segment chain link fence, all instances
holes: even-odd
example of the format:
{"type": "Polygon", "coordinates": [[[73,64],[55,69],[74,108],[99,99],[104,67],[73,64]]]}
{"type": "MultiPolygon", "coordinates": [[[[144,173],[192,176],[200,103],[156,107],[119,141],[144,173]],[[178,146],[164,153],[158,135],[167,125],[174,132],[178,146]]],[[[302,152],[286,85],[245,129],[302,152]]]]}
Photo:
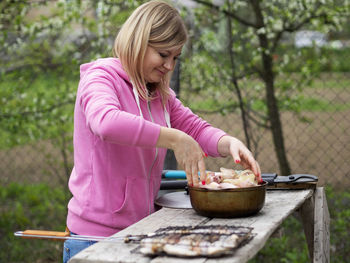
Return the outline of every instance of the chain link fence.
{"type": "MultiPolygon", "coordinates": [[[[350,75],[347,57],[331,56],[322,56],[323,64],[332,63],[338,66],[338,72],[319,73],[312,76],[312,84],[293,91],[289,94],[298,104],[297,111],[291,111],[281,110],[280,115],[282,123],[285,146],[288,160],[293,173],[304,173],[318,175],[320,185],[331,185],[337,188],[347,188],[350,184],[350,132],[350,75]]],[[[43,182],[66,187],[70,172],[73,166],[72,141],[72,134],[67,134],[58,139],[52,140],[48,139],[6,149],[0,149],[0,184],[8,184],[12,182],[33,183],[43,182]]],[[[179,76],[173,79],[171,85],[185,105],[190,106],[197,105],[193,111],[211,124],[240,139],[246,143],[243,124],[240,111],[236,110],[224,115],[220,113],[209,113],[201,110],[198,105],[207,99],[208,93],[199,93],[190,91],[191,87],[182,76],[177,66],[174,75],[179,76]]],[[[263,173],[280,173],[271,131],[251,121],[251,150],[260,164],[263,173]]],[[[243,168],[234,164],[231,158],[209,158],[206,161],[207,170],[217,171],[222,167],[239,169],[243,168]]],[[[238,104],[235,92],[227,88],[215,93],[216,101],[230,101],[238,104]]],[[[242,98],[248,100],[252,97],[257,97],[254,90],[249,87],[255,84],[247,82],[241,85],[242,98]]],[[[295,52],[299,48],[313,43],[305,43],[305,38],[298,36],[300,41],[294,43],[295,50],[290,47],[291,52],[295,52]]],[[[317,34],[313,40],[317,45],[324,45],[325,39],[317,34]]],[[[300,81],[300,76],[292,73],[284,76],[295,82],[300,81]]],[[[165,165],[166,169],[177,167],[173,160],[169,159],[165,165]]],[[[349,42],[344,41],[345,55],[349,54],[349,42]]],[[[74,106],[72,102],[70,105],[64,105],[72,115],[74,106]]],[[[337,47],[339,51],[342,47],[337,47]]]]}
{"type": "MultiPolygon", "coordinates": [[[[328,184],[338,188],[346,189],[350,184],[350,166],[349,162],[350,152],[350,134],[348,131],[350,127],[350,104],[349,73],[335,73],[333,74],[322,74],[314,79],[314,84],[312,88],[308,88],[303,91],[300,97],[305,99],[305,109],[301,118],[299,114],[288,112],[282,112],[281,116],[287,156],[289,162],[293,173],[304,173],[317,175],[319,178],[319,184],[324,185],[328,184]]],[[[277,159],[274,150],[271,131],[254,126],[253,129],[257,140],[253,152],[261,167],[263,173],[275,172],[279,173],[277,159]]],[[[230,134],[244,140],[243,126],[239,113],[223,116],[219,114],[207,115],[201,115],[206,120],[230,134]]],[[[219,159],[210,158],[207,162],[208,169],[216,170],[222,167],[233,167],[234,163],[231,158],[219,159]]],[[[221,94],[222,98],[233,95],[227,94],[221,94]]]]}
{"type": "MultiPolygon", "coordinates": [[[[350,184],[350,150],[349,146],[350,138],[350,104],[349,73],[339,73],[329,74],[321,74],[321,75],[314,79],[314,84],[312,88],[303,89],[302,95],[308,108],[304,109],[302,119],[299,115],[288,112],[282,112],[281,117],[288,159],[293,173],[305,173],[318,175],[320,185],[328,184],[338,188],[347,188],[350,184]]],[[[66,185],[70,170],[73,165],[73,157],[71,151],[67,156],[53,141],[47,140],[0,151],[1,183],[6,184],[11,182],[36,183],[43,182],[55,185],[66,185]]],[[[278,165],[273,145],[271,131],[255,126],[253,130],[256,138],[253,151],[262,168],[262,172],[279,172],[278,165]]],[[[196,113],[213,125],[244,141],[243,127],[239,112],[225,115],[217,114],[196,113]]],[[[207,158],[206,163],[207,169],[215,171],[222,167],[241,169],[229,158],[207,158]]],[[[185,102],[202,99],[194,96],[185,98],[185,102]]],[[[223,93],[219,95],[224,99],[234,95],[223,93]]],[[[180,99],[183,94],[180,90],[180,99]]]]}

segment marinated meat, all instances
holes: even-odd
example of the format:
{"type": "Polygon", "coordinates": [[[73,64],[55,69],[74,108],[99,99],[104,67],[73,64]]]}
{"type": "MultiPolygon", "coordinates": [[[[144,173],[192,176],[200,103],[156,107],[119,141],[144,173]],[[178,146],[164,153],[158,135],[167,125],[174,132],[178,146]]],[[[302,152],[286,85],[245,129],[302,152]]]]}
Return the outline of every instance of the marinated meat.
{"type": "Polygon", "coordinates": [[[209,185],[209,184],[214,182],[215,183],[220,184],[224,178],[222,177],[221,173],[209,172],[207,172],[206,184],[209,185]]]}
{"type": "Polygon", "coordinates": [[[213,257],[231,253],[244,241],[245,241],[252,237],[251,232],[252,229],[248,227],[226,226],[198,226],[194,228],[188,227],[176,227],[161,229],[152,235],[141,240],[140,248],[140,252],[144,254],[151,255],[168,254],[166,255],[191,257],[200,256],[206,256],[213,257]]]}
{"type": "Polygon", "coordinates": [[[239,174],[239,172],[232,169],[229,169],[221,167],[220,170],[223,178],[226,179],[231,179],[238,178],[239,174]]]}
{"type": "Polygon", "coordinates": [[[224,168],[220,168],[220,172],[207,172],[206,184],[200,187],[211,189],[226,189],[242,187],[248,187],[257,186],[258,184],[257,178],[251,170],[237,171],[230,169],[224,168]]]}
{"type": "Polygon", "coordinates": [[[206,184],[206,188],[209,189],[219,189],[220,188],[220,184],[219,184],[215,182],[210,182],[212,183],[206,184]]]}

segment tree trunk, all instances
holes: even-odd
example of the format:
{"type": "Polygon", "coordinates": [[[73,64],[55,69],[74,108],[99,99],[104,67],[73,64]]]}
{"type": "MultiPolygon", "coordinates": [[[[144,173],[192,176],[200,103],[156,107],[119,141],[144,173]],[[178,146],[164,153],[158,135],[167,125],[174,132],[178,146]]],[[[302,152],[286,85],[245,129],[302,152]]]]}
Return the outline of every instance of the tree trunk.
{"type": "Polygon", "coordinates": [[[291,170],[287,158],[284,143],[284,139],[281,121],[280,120],[279,108],[278,107],[277,102],[274,91],[274,77],[272,71],[272,67],[271,62],[264,60],[272,60],[265,57],[263,62],[265,70],[265,78],[266,98],[268,109],[268,113],[269,119],[271,123],[271,130],[272,132],[275,151],[278,159],[280,171],[281,171],[281,175],[286,176],[291,174],[291,170]]]}
{"type": "MultiPolygon", "coordinates": [[[[272,68],[272,60],[271,56],[266,54],[263,51],[262,56],[263,72],[263,76],[265,84],[266,94],[266,100],[268,111],[268,115],[270,122],[275,151],[277,156],[278,161],[281,175],[286,176],[291,174],[291,170],[287,158],[284,143],[284,139],[282,127],[279,110],[276,97],[275,98],[274,75],[272,68]]],[[[259,36],[260,42],[262,45],[267,39],[263,36],[259,36]]]]}
{"type": "Polygon", "coordinates": [[[251,150],[251,145],[250,141],[251,133],[249,133],[250,129],[249,120],[248,120],[246,111],[242,96],[241,91],[239,87],[236,75],[235,58],[234,59],[233,47],[232,26],[231,22],[232,24],[231,18],[227,16],[227,27],[228,43],[228,47],[230,59],[231,67],[231,82],[233,83],[237,98],[238,98],[240,110],[241,112],[241,116],[246,143],[247,148],[251,150]]]}
{"type": "MultiPolygon", "coordinates": [[[[275,96],[275,91],[274,82],[275,78],[274,76],[272,58],[271,54],[266,52],[269,50],[269,44],[268,39],[265,33],[260,33],[262,34],[258,34],[259,40],[259,44],[262,50],[261,59],[262,57],[262,77],[265,83],[266,95],[266,100],[268,111],[268,116],[271,124],[271,128],[275,151],[277,156],[278,161],[281,175],[286,176],[291,174],[291,170],[287,158],[284,144],[284,140],[282,128],[277,100],[275,96]]],[[[255,14],[256,24],[257,22],[257,28],[264,28],[264,21],[260,4],[260,0],[250,0],[255,14]]]]}

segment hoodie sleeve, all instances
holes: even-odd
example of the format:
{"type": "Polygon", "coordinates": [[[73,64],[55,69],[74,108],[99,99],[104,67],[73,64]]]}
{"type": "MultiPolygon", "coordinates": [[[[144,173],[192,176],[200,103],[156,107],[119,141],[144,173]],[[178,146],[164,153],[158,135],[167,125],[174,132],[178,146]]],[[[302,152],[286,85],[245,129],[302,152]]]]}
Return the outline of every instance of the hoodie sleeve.
{"type": "Polygon", "coordinates": [[[145,147],[155,147],[160,131],[160,126],[149,121],[145,120],[141,117],[122,110],[118,96],[116,86],[121,85],[115,76],[116,72],[111,68],[104,66],[92,66],[82,72],[77,97],[77,101],[85,117],[86,124],[92,132],[102,140],[118,144],[145,147]]]}
{"type": "Polygon", "coordinates": [[[169,101],[170,115],[171,123],[172,127],[180,130],[186,133],[195,139],[200,145],[205,153],[209,154],[210,156],[217,157],[221,155],[218,152],[218,142],[222,136],[227,134],[223,131],[210,125],[210,124],[202,119],[198,116],[193,113],[188,107],[186,107],[176,98],[174,92],[169,101]]]}

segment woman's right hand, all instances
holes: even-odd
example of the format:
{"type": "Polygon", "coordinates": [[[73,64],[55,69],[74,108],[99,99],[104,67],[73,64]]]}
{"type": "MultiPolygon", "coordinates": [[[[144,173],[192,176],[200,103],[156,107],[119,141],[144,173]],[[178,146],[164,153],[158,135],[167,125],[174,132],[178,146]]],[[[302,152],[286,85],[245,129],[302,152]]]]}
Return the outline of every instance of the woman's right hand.
{"type": "Polygon", "coordinates": [[[204,160],[205,154],[198,143],[190,136],[183,132],[172,128],[161,127],[160,134],[157,143],[157,147],[161,147],[168,148],[173,150],[177,161],[180,166],[186,173],[187,180],[189,185],[198,187],[200,183],[206,180],[205,165],[204,160]],[[198,178],[198,171],[200,174],[200,179],[198,178]]]}

